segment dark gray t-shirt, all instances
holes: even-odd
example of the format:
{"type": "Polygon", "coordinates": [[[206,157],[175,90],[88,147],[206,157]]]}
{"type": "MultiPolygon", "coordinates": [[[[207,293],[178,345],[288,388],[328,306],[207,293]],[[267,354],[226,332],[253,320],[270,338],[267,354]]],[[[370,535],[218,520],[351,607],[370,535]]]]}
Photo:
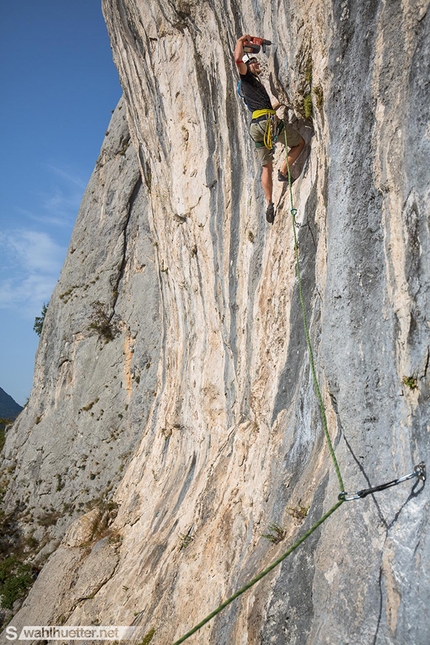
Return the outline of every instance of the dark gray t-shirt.
{"type": "Polygon", "coordinates": [[[241,90],[245,98],[245,102],[251,111],[266,109],[272,109],[271,100],[266,90],[260,80],[249,71],[244,75],[240,74],[241,84],[241,90]]]}

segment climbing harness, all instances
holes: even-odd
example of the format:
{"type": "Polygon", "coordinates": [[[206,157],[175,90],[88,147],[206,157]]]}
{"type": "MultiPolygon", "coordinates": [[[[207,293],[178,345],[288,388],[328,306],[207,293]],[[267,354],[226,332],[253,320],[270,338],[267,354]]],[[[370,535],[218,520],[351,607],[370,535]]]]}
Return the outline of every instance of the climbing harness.
{"type": "Polygon", "coordinates": [[[424,482],[426,481],[426,467],[424,462],[422,462],[414,467],[414,471],[395,480],[367,489],[365,489],[352,493],[341,492],[338,497],[339,500],[350,501],[366,497],[367,495],[384,490],[416,477],[420,480],[424,482]]]}
{"type": "MultiPolygon", "coordinates": [[[[290,197],[290,208],[294,238],[294,244],[296,263],[296,272],[299,290],[299,295],[302,311],[303,322],[314,386],[319,404],[321,418],[325,436],[336,473],[341,491],[338,497],[338,501],[300,538],[283,554],[236,592],[172,645],[180,645],[218,614],[237,598],[257,583],[276,567],[292,553],[347,500],[362,498],[371,493],[388,488],[415,477],[424,482],[426,478],[426,468],[423,461],[415,467],[413,472],[400,478],[379,486],[350,494],[345,492],[342,477],[328,429],[325,408],[317,378],[312,346],[308,327],[305,304],[303,295],[299,261],[299,250],[296,229],[297,225],[295,219],[298,212],[293,203],[291,175],[287,157],[288,184],[290,197]]],[[[288,150],[286,133],[284,129],[286,155],[288,150]]]]}
{"type": "Polygon", "coordinates": [[[276,110],[263,109],[261,110],[257,110],[253,112],[252,117],[254,122],[264,118],[265,122],[264,135],[263,141],[264,145],[269,151],[273,150],[277,141],[278,135],[278,127],[277,123],[276,110]]]}
{"type": "Polygon", "coordinates": [[[269,115],[275,116],[277,112],[273,109],[265,108],[264,109],[254,110],[252,113],[252,119],[254,120],[258,120],[269,115]]]}
{"type": "Polygon", "coordinates": [[[250,135],[254,143],[256,148],[266,147],[270,151],[274,150],[280,132],[282,132],[284,126],[283,121],[278,122],[275,111],[271,111],[266,109],[267,110],[258,110],[253,112],[252,117],[252,123],[259,123],[259,128],[263,136],[262,140],[257,141],[250,135]]]}
{"type": "Polygon", "coordinates": [[[275,121],[276,117],[269,114],[266,123],[265,133],[264,138],[264,144],[267,149],[271,151],[274,147],[276,142],[276,126],[275,121]]]}

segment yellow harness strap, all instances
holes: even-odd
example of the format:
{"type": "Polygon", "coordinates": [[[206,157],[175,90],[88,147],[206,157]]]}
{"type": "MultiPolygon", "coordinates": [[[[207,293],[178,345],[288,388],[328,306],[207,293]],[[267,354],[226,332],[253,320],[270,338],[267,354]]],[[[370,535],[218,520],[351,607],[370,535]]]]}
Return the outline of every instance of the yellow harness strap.
{"type": "Polygon", "coordinates": [[[252,119],[256,119],[262,116],[267,115],[267,119],[264,137],[264,145],[268,150],[272,150],[274,145],[273,138],[274,118],[275,120],[276,111],[272,109],[262,109],[253,111],[252,115],[252,119]]]}
{"type": "Polygon", "coordinates": [[[255,119],[267,114],[276,114],[276,111],[272,109],[260,109],[262,110],[257,110],[253,111],[252,115],[252,119],[255,119]]]}

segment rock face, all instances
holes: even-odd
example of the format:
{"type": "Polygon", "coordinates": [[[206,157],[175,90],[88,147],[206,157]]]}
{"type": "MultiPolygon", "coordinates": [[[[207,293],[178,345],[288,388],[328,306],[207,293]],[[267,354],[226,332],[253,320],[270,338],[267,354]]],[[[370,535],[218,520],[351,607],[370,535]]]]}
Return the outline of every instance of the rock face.
{"type": "MultiPolygon", "coordinates": [[[[237,36],[249,32],[272,39],[271,55],[265,59],[264,80],[275,98],[294,107],[289,116],[311,146],[311,154],[293,187],[302,293],[329,430],[347,491],[362,489],[408,473],[428,455],[429,411],[429,183],[429,19],[428,2],[266,2],[230,2],[103,0],[103,8],[125,97],[117,108],[77,222],[67,260],[47,313],[37,357],[34,388],[29,404],[7,436],[3,464],[8,479],[4,506],[25,533],[37,526],[35,535],[46,544],[38,558],[55,548],[12,624],[135,624],[156,645],[169,645],[281,554],[336,502],[340,487],[325,440],[303,324],[288,190],[276,185],[277,215],[273,226],[266,224],[258,167],[247,131],[248,114],[236,94],[236,74],[232,53],[237,36]],[[48,513],[58,521],[46,527],[48,513]]],[[[215,645],[426,644],[430,641],[430,552],[427,491],[422,481],[414,480],[361,500],[345,503],[291,556],[187,641],[215,645]]]]}
{"type": "Polygon", "coordinates": [[[120,479],[146,423],[156,394],[160,339],[158,274],[155,268],[153,237],[149,229],[147,197],[143,188],[136,155],[131,144],[124,103],[121,99],[112,119],[95,169],[85,193],[64,266],[47,312],[36,359],[34,386],[29,403],[7,435],[3,465],[8,483],[5,499],[6,512],[16,511],[26,526],[24,532],[45,543],[43,554],[52,550],[52,541],[61,537],[71,518],[94,504],[104,507],[120,479]],[[128,286],[126,291],[121,288],[125,282],[128,286]]]}

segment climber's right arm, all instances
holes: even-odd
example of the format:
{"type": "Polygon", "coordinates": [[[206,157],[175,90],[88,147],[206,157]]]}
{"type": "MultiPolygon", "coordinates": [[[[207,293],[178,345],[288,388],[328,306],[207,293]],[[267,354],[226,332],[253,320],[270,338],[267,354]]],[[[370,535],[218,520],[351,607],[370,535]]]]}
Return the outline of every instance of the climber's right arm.
{"type": "Polygon", "coordinates": [[[243,61],[244,51],[243,47],[244,43],[251,40],[251,35],[245,34],[237,40],[234,52],[234,56],[236,65],[239,73],[243,75],[247,74],[247,65],[243,61]]]}

